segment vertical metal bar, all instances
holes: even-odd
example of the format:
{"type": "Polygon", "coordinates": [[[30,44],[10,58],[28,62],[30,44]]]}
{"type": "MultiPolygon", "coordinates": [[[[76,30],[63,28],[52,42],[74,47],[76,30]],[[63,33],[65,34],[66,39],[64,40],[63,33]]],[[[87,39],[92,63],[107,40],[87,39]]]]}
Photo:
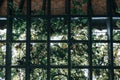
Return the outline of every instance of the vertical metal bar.
{"type": "Polygon", "coordinates": [[[48,19],[47,24],[47,80],[50,80],[50,34],[49,36],[50,32],[50,28],[49,27],[51,26],[50,19],[48,19]]]}
{"type": "Polygon", "coordinates": [[[46,0],[42,0],[42,10],[44,11],[44,15],[46,11],[46,0]]]}
{"type": "Polygon", "coordinates": [[[50,34],[51,20],[51,0],[48,0],[47,7],[48,11],[47,9],[47,80],[50,80],[50,34]]]}
{"type": "Polygon", "coordinates": [[[69,2],[69,0],[65,0],[65,14],[68,14],[69,10],[68,7],[69,9],[69,4],[68,6],[69,2]]]}
{"type": "Polygon", "coordinates": [[[0,0],[0,7],[1,7],[4,0],[0,0]]]}
{"type": "Polygon", "coordinates": [[[65,0],[65,12],[67,15],[65,18],[65,25],[67,22],[68,32],[68,43],[67,41],[68,45],[68,80],[71,80],[71,50],[70,52],[71,48],[71,25],[70,24],[71,18],[70,13],[71,9],[70,5],[71,7],[71,0],[65,0]]]}
{"type": "Polygon", "coordinates": [[[20,2],[19,9],[21,13],[23,10],[24,5],[25,1],[26,0],[20,0],[20,2]]]}
{"type": "Polygon", "coordinates": [[[68,13],[67,19],[68,33],[68,80],[71,80],[71,43],[72,45],[71,36],[71,24],[70,26],[71,18],[70,13],[71,7],[70,9],[71,1],[72,0],[68,0],[67,5],[68,3],[68,8],[67,12],[68,10],[67,15],[68,13]]]}
{"type": "Polygon", "coordinates": [[[116,13],[117,5],[116,0],[112,0],[111,3],[111,7],[113,15],[114,14],[118,14],[116,13]]]}
{"type": "Polygon", "coordinates": [[[9,5],[9,3],[12,3],[12,0],[8,0],[7,7],[8,11],[7,9],[7,38],[6,42],[7,40],[6,45],[6,69],[5,76],[5,80],[11,80],[11,51],[12,43],[11,45],[12,41],[12,24],[11,11],[9,5]]]}
{"type": "Polygon", "coordinates": [[[88,42],[89,52],[88,56],[89,54],[89,80],[92,80],[92,68],[93,70],[92,65],[92,24],[91,26],[92,20],[92,9],[91,0],[88,0],[87,12],[88,18],[88,42]]]}
{"type": "Polygon", "coordinates": [[[112,22],[112,9],[111,4],[112,6],[112,1],[111,0],[107,0],[107,18],[108,16],[107,23],[108,37],[108,47],[109,61],[109,77],[110,79],[108,80],[114,80],[114,72],[113,59],[114,61],[113,56],[113,40],[112,36],[113,32],[111,31],[113,31],[112,22]]]}
{"type": "MultiPolygon", "coordinates": [[[[68,14],[70,12],[68,10],[70,9],[68,9],[69,7],[68,3],[69,5],[69,0],[65,0],[64,4],[65,2],[65,14],[68,14]]],[[[68,22],[67,23],[68,19],[67,17],[64,17],[64,24],[65,24],[69,23],[68,22]]]]}
{"type": "Polygon", "coordinates": [[[30,33],[31,21],[30,22],[31,18],[31,0],[27,0],[27,10],[26,23],[26,80],[30,80],[30,42],[31,38],[30,33]]]}
{"type": "Polygon", "coordinates": [[[71,0],[66,0],[65,4],[66,4],[65,10],[66,9],[67,18],[65,18],[66,21],[65,22],[67,23],[68,31],[68,80],[71,80],[71,27],[70,23],[71,19],[70,13],[71,9],[70,7],[71,3],[71,0]]]}
{"type": "Polygon", "coordinates": [[[11,34],[12,30],[11,22],[12,24],[11,19],[12,18],[8,18],[7,32],[7,37],[6,50],[6,80],[11,80],[11,52],[12,40],[11,42],[12,32],[11,34]]]}

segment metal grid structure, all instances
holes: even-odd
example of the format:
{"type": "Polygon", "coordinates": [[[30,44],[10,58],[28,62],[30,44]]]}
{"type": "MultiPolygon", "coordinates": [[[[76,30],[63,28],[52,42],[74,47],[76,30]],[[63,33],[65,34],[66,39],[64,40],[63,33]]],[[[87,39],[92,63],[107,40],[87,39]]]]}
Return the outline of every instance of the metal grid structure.
{"type": "MultiPolygon", "coordinates": [[[[6,45],[6,52],[5,65],[0,65],[1,70],[2,68],[5,69],[5,80],[11,80],[12,70],[17,68],[24,69],[25,71],[25,80],[33,80],[31,79],[30,79],[31,69],[39,68],[40,69],[45,69],[47,77],[46,80],[52,80],[51,77],[51,70],[58,69],[67,69],[68,73],[67,78],[67,80],[72,80],[71,77],[71,73],[72,69],[87,69],[88,71],[88,78],[83,80],[94,80],[93,75],[93,70],[96,69],[106,69],[108,70],[109,80],[115,80],[114,77],[115,76],[114,71],[116,69],[120,70],[120,66],[114,66],[114,53],[113,49],[114,43],[120,43],[120,40],[114,40],[113,37],[113,23],[114,21],[119,19],[119,15],[112,14],[113,6],[111,6],[114,0],[106,0],[107,8],[107,13],[104,15],[93,15],[92,12],[91,0],[88,0],[87,7],[88,7],[87,14],[88,15],[72,15],[71,12],[70,4],[71,4],[70,0],[66,0],[66,7],[65,9],[66,15],[52,15],[51,12],[51,0],[47,0],[47,14],[45,15],[31,15],[31,0],[27,0],[27,11],[26,15],[12,15],[12,13],[9,7],[8,8],[7,16],[1,16],[1,18],[3,17],[7,18],[7,21],[5,21],[7,24],[7,29],[6,40],[0,40],[0,43],[5,43],[6,45]],[[63,43],[67,44],[68,48],[67,52],[68,56],[68,60],[66,65],[52,65],[50,61],[51,55],[51,44],[53,43],[63,43]],[[72,60],[71,59],[72,55],[71,51],[71,47],[73,43],[79,44],[86,43],[88,46],[88,65],[81,65],[75,66],[71,64],[72,60]],[[72,18],[77,18],[75,17],[83,18],[83,17],[88,19],[88,33],[87,40],[75,40],[72,38],[72,34],[71,25],[72,18]],[[46,65],[31,65],[30,51],[31,47],[31,43],[38,43],[36,44],[42,43],[46,43],[47,45],[47,60],[46,65]],[[50,27],[52,23],[51,22],[52,18],[65,18],[65,23],[67,26],[67,39],[65,40],[51,40],[51,32],[52,32],[50,27]],[[46,30],[47,33],[46,40],[32,40],[31,37],[31,22],[33,18],[42,18],[46,19],[46,23],[48,23],[45,25],[47,29],[46,30]],[[97,43],[105,44],[109,44],[107,45],[108,61],[108,65],[98,66],[100,65],[94,65],[93,60],[93,46],[91,45],[95,44],[99,44],[97,43]],[[14,43],[24,43],[26,47],[25,62],[26,60],[25,65],[12,65],[12,46],[10,46],[14,43]],[[24,40],[14,40],[13,37],[13,28],[12,30],[13,20],[17,18],[24,19],[26,22],[26,39],[24,40]],[[107,35],[107,39],[105,40],[93,40],[92,35],[93,34],[92,31],[94,27],[93,28],[93,24],[98,26],[104,24],[106,25],[107,35]],[[100,22],[102,23],[99,23],[100,22]]],[[[12,2],[12,0],[8,0],[8,2],[12,2]]],[[[7,5],[9,5],[8,3],[7,5]]]]}

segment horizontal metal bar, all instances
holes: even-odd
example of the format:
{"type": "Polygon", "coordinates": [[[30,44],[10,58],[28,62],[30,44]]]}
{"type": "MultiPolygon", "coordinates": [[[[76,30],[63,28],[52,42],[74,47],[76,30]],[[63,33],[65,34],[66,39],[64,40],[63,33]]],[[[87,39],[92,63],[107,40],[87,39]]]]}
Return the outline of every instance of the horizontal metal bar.
{"type": "MultiPolygon", "coordinates": [[[[91,18],[93,19],[91,20],[107,20],[108,18],[109,17],[99,16],[101,17],[96,16],[98,17],[95,16],[91,18]]],[[[39,18],[47,18],[47,16],[40,16],[34,15],[36,16],[31,16],[31,18],[36,18],[34,17],[39,18]]],[[[12,16],[14,17],[10,16],[13,18],[25,18],[27,16],[12,16]]],[[[58,16],[54,15],[55,16],[50,16],[54,18],[55,17],[67,17],[67,15],[61,16],[62,15],[58,16]]],[[[114,21],[115,20],[120,20],[120,17],[112,17],[114,21]]],[[[0,21],[3,20],[7,20],[7,18],[5,17],[0,17],[0,21]]],[[[86,18],[90,16],[78,16],[79,17],[86,17],[86,18]]],[[[71,16],[71,18],[76,18],[77,16],[71,16]]]]}
{"type": "MultiPolygon", "coordinates": [[[[75,69],[83,69],[87,68],[87,69],[91,67],[87,66],[73,66],[70,68],[75,69]]],[[[108,69],[110,67],[108,66],[92,66],[93,69],[108,69]]],[[[59,65],[52,65],[49,67],[54,68],[68,68],[68,66],[66,65],[61,66],[59,65]]],[[[39,65],[32,65],[29,67],[34,68],[47,68],[47,66],[39,65]]],[[[17,65],[15,66],[11,66],[11,68],[25,68],[25,66],[21,66],[17,65]]],[[[120,66],[115,66],[112,68],[116,69],[120,69],[120,66]]],[[[5,66],[0,65],[0,68],[5,68],[5,66]]]]}
{"type": "MultiPolygon", "coordinates": [[[[31,40],[30,43],[47,43],[47,41],[45,40],[31,40]]],[[[56,40],[52,41],[51,39],[50,43],[67,43],[67,40],[56,40]]],[[[87,43],[89,41],[87,40],[72,40],[72,43],[87,43]]],[[[109,40],[93,40],[93,43],[105,43],[109,42],[109,40]]],[[[13,40],[10,42],[15,43],[26,43],[26,40],[13,40]]],[[[120,43],[120,40],[113,40],[113,43],[120,43]]],[[[5,40],[0,40],[0,43],[5,43],[7,41],[5,40]]]]}

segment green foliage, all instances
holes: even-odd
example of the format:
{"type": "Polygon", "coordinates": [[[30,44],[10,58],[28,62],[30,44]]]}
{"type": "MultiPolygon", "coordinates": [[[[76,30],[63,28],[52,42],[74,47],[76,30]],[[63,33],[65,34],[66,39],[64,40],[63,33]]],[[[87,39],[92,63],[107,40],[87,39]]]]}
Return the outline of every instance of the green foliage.
{"type": "Polygon", "coordinates": [[[22,13],[20,10],[18,5],[16,4],[18,3],[12,2],[14,3],[10,2],[9,4],[9,8],[12,12],[12,14],[17,15],[23,14],[22,13]]]}
{"type": "Polygon", "coordinates": [[[50,60],[52,65],[67,65],[68,58],[68,54],[67,53],[68,49],[66,48],[68,48],[66,43],[51,43],[51,49],[50,47],[51,51],[51,60],[50,60]]]}
{"type": "MultiPolygon", "coordinates": [[[[71,54],[71,65],[74,66],[85,66],[89,65],[89,60],[88,62],[89,54],[88,43],[86,42],[82,43],[84,42],[78,43],[72,43],[70,48],[71,54]]],[[[68,65],[68,44],[66,43],[51,43],[50,46],[50,64],[53,65],[68,65]]],[[[106,43],[93,43],[92,46],[92,52],[93,50],[92,56],[92,60],[93,66],[107,66],[108,64],[108,44],[106,43]]],[[[30,61],[32,65],[47,65],[47,43],[31,43],[31,49],[30,53],[31,61],[30,61]]],[[[71,24],[71,34],[73,38],[72,40],[86,40],[88,39],[87,19],[85,18],[73,18],[71,24]],[[76,34],[81,37],[77,37],[76,39],[76,34]]],[[[26,61],[25,60],[26,48],[25,43],[13,43],[12,46],[12,51],[13,49],[12,56],[12,65],[24,65],[26,61]]],[[[31,31],[35,32],[33,31],[40,32],[36,35],[38,36],[34,36],[35,34],[31,32],[31,39],[36,40],[47,40],[47,27],[43,27],[46,25],[46,19],[44,22],[44,19],[36,19],[32,21],[31,31]],[[38,38],[33,38],[36,37],[37,37],[38,38]]],[[[57,18],[51,20],[51,32],[50,36],[53,37],[57,35],[58,36],[65,35],[65,37],[68,33],[67,32],[68,26],[64,24],[64,19],[57,18]]],[[[19,35],[15,38],[13,39],[18,40],[22,39],[19,37],[24,34],[25,34],[26,24],[25,20],[21,19],[14,19],[13,26],[13,32],[15,35],[19,35]]],[[[63,79],[66,80],[68,75],[66,74],[68,73],[66,69],[51,69],[51,80],[63,79]]],[[[73,80],[84,80],[88,79],[88,75],[86,75],[87,69],[85,70],[79,70],[73,69],[75,70],[71,70],[71,76],[73,80]]],[[[46,70],[37,68],[38,69],[35,69],[31,70],[31,79],[42,80],[46,80],[46,70]]],[[[100,69],[100,70],[95,69],[94,71],[93,69],[93,76],[98,80],[107,80],[108,78],[108,70],[104,69],[105,70],[100,69]]],[[[120,57],[118,53],[119,53],[119,45],[114,44],[114,58],[115,56],[114,64],[115,66],[119,65],[119,57],[120,57]]],[[[0,46],[1,58],[0,56],[1,62],[1,64],[5,64],[4,60],[5,60],[3,56],[5,56],[5,52],[2,47],[6,45],[5,44],[1,44],[0,46]]],[[[21,74],[25,74],[23,69],[21,73],[19,68],[17,71],[14,69],[12,74],[12,78],[16,79],[16,77],[19,77],[18,73],[21,74]]],[[[118,78],[119,74],[119,71],[115,70],[115,79],[120,79],[118,78]]],[[[0,74],[0,77],[4,77],[4,71],[2,70],[0,74]]],[[[119,26],[119,22],[120,21],[116,22],[116,26],[120,27],[119,26]]],[[[105,36],[103,36],[103,40],[106,40],[105,36]]],[[[27,36],[24,36],[24,40],[25,38],[27,36]]],[[[117,39],[115,38],[115,40],[119,40],[117,39]]],[[[62,40],[62,37],[61,39],[58,40],[62,40]]],[[[120,32],[118,31],[117,31],[118,33],[120,32]]],[[[65,38],[66,40],[68,39],[66,38],[65,38]]]]}
{"type": "MultiPolygon", "coordinates": [[[[71,63],[72,67],[79,66],[89,66],[89,55],[88,34],[89,29],[88,28],[88,19],[84,17],[79,18],[75,17],[76,18],[71,18],[71,21],[70,26],[66,25],[65,20],[64,18],[52,18],[50,22],[52,26],[47,26],[47,19],[41,18],[31,18],[31,25],[30,29],[31,33],[31,40],[45,40],[45,42],[34,43],[30,43],[30,65],[32,65],[39,66],[37,65],[46,66],[47,64],[47,49],[49,44],[47,42],[48,34],[47,32],[49,28],[50,37],[50,40],[68,40],[68,29],[71,25],[71,45],[69,45],[69,47],[67,42],[59,42],[53,43],[55,42],[50,42],[50,65],[54,66],[55,65],[68,65],[68,49],[70,49],[71,59],[71,63]],[[74,41],[78,40],[82,40],[86,42],[72,42],[72,40],[74,41]]],[[[93,66],[108,66],[109,62],[108,57],[109,57],[108,50],[108,43],[94,43],[93,41],[92,46],[92,62],[93,66]]],[[[12,43],[12,65],[17,65],[24,66],[26,62],[25,57],[26,59],[26,45],[23,41],[23,43],[12,43]]],[[[26,20],[21,18],[15,18],[14,17],[12,26],[13,40],[26,40],[26,20]]],[[[68,69],[60,68],[51,68],[50,70],[50,74],[51,80],[67,80],[68,76],[68,69]]],[[[30,76],[31,80],[47,80],[47,70],[44,68],[33,68],[31,69],[30,70],[30,76]]],[[[84,68],[86,69],[71,69],[71,76],[72,80],[88,80],[89,78],[88,76],[89,72],[88,68],[84,68]]],[[[92,73],[93,78],[97,80],[109,80],[109,73],[108,69],[93,69],[92,73]]],[[[19,68],[21,69],[14,68],[13,67],[11,77],[12,75],[12,80],[21,79],[21,80],[25,80],[25,69],[19,68]]],[[[93,40],[107,40],[107,31],[103,33],[102,29],[101,31],[97,29],[93,29],[92,32],[92,36],[93,40]],[[95,31],[97,30],[98,32],[95,31]]],[[[120,60],[120,44],[114,43],[113,42],[114,62],[114,66],[119,66],[120,60]]],[[[80,2],[76,0],[73,1],[74,8],[71,13],[74,14],[84,14],[81,10],[76,8],[76,6],[82,7],[82,5],[86,3],[89,0],[84,0],[80,2]]],[[[7,46],[5,45],[7,44],[0,43],[0,65],[5,65],[5,54],[6,48],[2,48],[7,46]]],[[[113,40],[120,40],[120,29],[119,31],[120,25],[120,20],[118,20],[114,26],[117,26],[117,29],[113,29],[113,40]]],[[[120,70],[116,69],[114,69],[115,77],[113,79],[118,80],[120,76],[120,70]]],[[[5,74],[5,70],[2,68],[0,68],[0,78],[4,78],[5,74]]],[[[11,5],[11,9],[13,9],[15,5],[11,5]]],[[[16,9],[12,12],[20,11],[16,9]]],[[[5,35],[0,35],[3,36],[5,35]]]]}
{"type": "Polygon", "coordinates": [[[19,68],[12,68],[11,70],[11,74],[12,80],[25,80],[25,69],[19,68]]]}
{"type": "Polygon", "coordinates": [[[93,75],[94,79],[99,80],[109,80],[109,74],[107,69],[94,69],[93,71],[93,75]]]}
{"type": "Polygon", "coordinates": [[[12,25],[13,32],[12,30],[13,34],[13,39],[16,40],[25,40],[26,38],[26,21],[24,19],[18,18],[14,18],[13,21],[13,27],[12,25]]]}
{"type": "Polygon", "coordinates": [[[120,8],[117,8],[116,11],[118,13],[120,13],[120,8]]]}
{"type": "Polygon", "coordinates": [[[117,28],[118,29],[114,29],[113,32],[113,39],[116,40],[120,40],[120,20],[117,20],[115,24],[115,25],[117,28]]]}
{"type": "Polygon", "coordinates": [[[88,80],[88,70],[86,69],[72,69],[71,72],[71,76],[72,80],[88,80]]]}
{"type": "Polygon", "coordinates": [[[26,60],[25,59],[26,55],[25,57],[26,50],[26,46],[25,43],[13,43],[12,46],[12,65],[23,65],[21,66],[25,65],[26,60]]]}
{"type": "Polygon", "coordinates": [[[87,0],[72,0],[72,3],[71,1],[73,8],[71,10],[71,14],[77,15],[75,14],[79,15],[83,15],[84,13],[82,9],[81,9],[84,3],[85,4],[89,1],[87,0]]]}
{"type": "Polygon", "coordinates": [[[115,43],[113,44],[113,48],[114,56],[113,54],[114,58],[114,64],[115,66],[119,66],[120,64],[119,65],[120,61],[120,43],[115,43]]]}
{"type": "MultiPolygon", "coordinates": [[[[6,40],[6,29],[0,29],[0,40],[6,40]]],[[[0,25],[0,27],[1,27],[1,26],[0,25]]],[[[4,26],[3,25],[3,27],[4,27],[4,26]]]]}
{"type": "Polygon", "coordinates": [[[45,43],[32,43],[31,46],[31,53],[30,51],[31,63],[33,65],[47,65],[47,44],[45,43]]]}
{"type": "Polygon", "coordinates": [[[93,58],[92,62],[94,66],[103,66],[104,64],[104,66],[108,65],[108,52],[107,48],[108,50],[108,45],[105,43],[93,43],[92,47],[93,45],[92,50],[93,51],[92,58],[93,58]]]}
{"type": "Polygon", "coordinates": [[[65,23],[65,19],[63,18],[52,18],[51,21],[50,34],[51,32],[50,36],[51,34],[51,40],[55,40],[54,37],[55,39],[55,35],[56,37],[60,36],[62,37],[58,40],[66,40],[67,39],[68,31],[68,27],[65,23]]]}
{"type": "Polygon", "coordinates": [[[0,43],[0,65],[5,65],[5,59],[6,53],[5,55],[6,51],[6,44],[4,43],[0,43]]]}
{"type": "Polygon", "coordinates": [[[5,79],[5,69],[4,68],[0,68],[0,79],[5,79]]]}
{"type": "Polygon", "coordinates": [[[88,45],[85,43],[73,43],[71,47],[71,62],[72,66],[79,66],[84,65],[88,65],[88,45]]]}
{"type": "MultiPolygon", "coordinates": [[[[89,51],[88,44],[87,42],[83,42],[79,43],[80,42],[75,42],[73,43],[72,43],[70,48],[71,54],[71,65],[74,66],[85,66],[89,65],[89,60],[88,62],[89,56],[89,51]]],[[[68,44],[59,42],[60,43],[50,43],[50,64],[53,65],[68,65],[68,44]]],[[[106,43],[93,43],[92,46],[92,60],[93,66],[107,66],[108,64],[108,44],[106,43]]],[[[88,32],[87,19],[85,18],[72,18],[71,21],[71,34],[72,40],[88,40],[88,32]]],[[[31,61],[31,65],[47,65],[47,43],[31,43],[30,49],[31,47],[30,55],[31,61]]],[[[31,39],[34,40],[47,40],[47,27],[43,27],[47,24],[47,21],[43,19],[39,18],[41,19],[33,19],[31,25],[31,39]],[[39,33],[36,35],[37,31],[39,33]]],[[[64,19],[62,18],[53,18],[51,21],[50,33],[50,37],[53,37],[66,36],[66,38],[62,38],[58,40],[67,40],[68,30],[68,26],[64,23],[64,19]]],[[[26,48],[25,43],[13,43],[12,46],[12,65],[19,65],[23,66],[26,62],[25,60],[26,48]]],[[[13,34],[18,36],[12,39],[18,40],[22,40],[23,39],[19,37],[24,34],[25,34],[26,24],[25,20],[21,19],[14,19],[13,22],[13,34]]],[[[84,80],[88,79],[88,69],[82,70],[81,68],[80,70],[76,69],[72,69],[71,72],[71,76],[73,80],[84,80]]],[[[57,80],[62,79],[66,80],[68,75],[66,74],[68,73],[66,69],[51,69],[51,80],[57,80]]],[[[42,80],[46,80],[46,69],[42,69],[36,68],[38,69],[32,69],[31,72],[31,79],[42,80]]],[[[108,78],[108,70],[104,69],[105,70],[101,69],[100,70],[95,69],[94,71],[93,69],[93,75],[95,79],[100,80],[107,80],[108,78]]],[[[119,65],[119,59],[120,57],[118,53],[119,53],[119,45],[118,45],[114,43],[114,60],[114,64],[115,66],[119,65]]],[[[15,79],[18,77],[20,78],[18,74],[25,74],[23,69],[21,73],[19,68],[17,71],[14,69],[12,74],[12,78],[15,79]]],[[[5,60],[3,56],[5,56],[5,52],[2,47],[6,45],[5,44],[1,44],[1,49],[0,47],[1,55],[1,64],[5,64],[4,60],[5,60]]],[[[115,70],[115,79],[119,79],[119,71],[115,70]]],[[[3,77],[4,77],[4,71],[1,71],[0,76],[3,77]]],[[[119,21],[118,22],[117,20],[116,25],[118,28],[117,30],[119,30],[119,21]]],[[[106,36],[101,36],[103,37],[102,40],[106,40],[106,36]]],[[[25,38],[27,36],[24,36],[24,40],[25,38]]],[[[116,40],[119,40],[115,38],[113,38],[116,40]]],[[[119,36],[117,35],[113,34],[116,36],[119,36]]],[[[93,36],[94,40],[95,39],[94,36],[93,36]]],[[[96,38],[98,35],[95,36],[96,38]]],[[[118,31],[117,31],[118,33],[120,32],[118,31]]],[[[100,33],[95,33],[98,34],[100,33]]]]}
{"type": "Polygon", "coordinates": [[[89,1],[87,0],[83,0],[83,3],[87,3],[89,1]]]}
{"type": "Polygon", "coordinates": [[[39,68],[34,68],[36,69],[31,69],[30,80],[47,80],[47,76],[46,73],[47,75],[47,70],[42,68],[43,69],[39,68]]]}
{"type": "Polygon", "coordinates": [[[71,34],[73,39],[78,40],[88,40],[88,26],[87,28],[88,24],[88,19],[86,18],[81,17],[83,18],[73,18],[71,21],[71,34]]]}
{"type": "Polygon", "coordinates": [[[116,23],[116,25],[119,29],[120,27],[120,20],[117,20],[116,23]]]}
{"type": "Polygon", "coordinates": [[[51,80],[67,80],[68,74],[68,70],[67,69],[63,69],[59,68],[61,69],[51,69],[51,80]]]}
{"type": "Polygon", "coordinates": [[[37,19],[38,18],[35,18],[31,19],[31,39],[34,40],[46,40],[47,38],[47,30],[46,26],[47,22],[46,23],[47,20],[39,18],[37,19]]]}

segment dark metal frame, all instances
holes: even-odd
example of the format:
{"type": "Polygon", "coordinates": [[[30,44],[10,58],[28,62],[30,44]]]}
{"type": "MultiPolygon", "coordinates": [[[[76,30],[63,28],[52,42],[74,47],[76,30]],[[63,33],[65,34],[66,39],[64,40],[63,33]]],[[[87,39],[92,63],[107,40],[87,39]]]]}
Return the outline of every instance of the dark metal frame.
{"type": "MultiPolygon", "coordinates": [[[[75,68],[76,69],[88,69],[89,71],[89,80],[93,80],[92,73],[93,69],[108,69],[109,71],[109,80],[114,80],[114,69],[120,69],[120,66],[114,66],[113,50],[113,43],[120,43],[120,41],[114,41],[112,36],[113,32],[113,17],[120,17],[119,15],[114,15],[112,14],[113,10],[114,7],[116,6],[111,3],[114,3],[114,0],[106,0],[107,8],[107,14],[105,15],[93,15],[92,9],[91,0],[88,0],[88,9],[87,14],[89,15],[71,15],[70,10],[70,5],[71,1],[70,0],[66,0],[65,3],[66,3],[66,7],[65,9],[66,15],[52,15],[51,12],[51,0],[47,0],[43,0],[43,10],[46,11],[46,7],[45,5],[47,4],[47,14],[45,15],[40,15],[34,16],[36,15],[31,15],[31,0],[27,0],[27,14],[25,15],[14,15],[10,14],[12,13],[9,7],[8,8],[7,16],[0,16],[2,17],[6,17],[7,19],[7,39],[5,40],[0,40],[0,42],[5,42],[6,44],[6,65],[4,66],[1,65],[0,67],[6,69],[5,78],[7,80],[11,80],[11,68],[25,68],[26,74],[26,80],[30,80],[30,69],[33,68],[45,68],[47,71],[47,80],[50,80],[50,69],[53,68],[64,68],[68,69],[68,80],[71,80],[71,69],[75,68]],[[71,64],[71,51],[70,51],[72,43],[83,43],[81,42],[86,42],[88,43],[89,51],[89,65],[87,66],[77,66],[73,67],[71,64]],[[56,42],[67,43],[68,45],[68,65],[60,66],[51,65],[50,62],[50,43],[53,43],[51,42],[58,43],[56,42]],[[40,43],[47,42],[47,66],[44,66],[40,65],[36,66],[30,65],[30,44],[31,42],[35,42],[37,43],[42,42],[40,43]],[[71,35],[71,28],[70,21],[71,23],[71,18],[73,18],[74,17],[84,17],[88,18],[88,30],[89,34],[88,36],[88,40],[72,40],[71,35]],[[50,40],[50,31],[51,21],[50,23],[52,17],[64,17],[65,19],[65,21],[68,26],[68,40],[50,40]],[[31,22],[31,18],[33,17],[43,17],[47,19],[47,39],[46,41],[36,40],[31,40],[30,30],[31,22]],[[92,44],[95,43],[108,43],[108,47],[109,61],[109,65],[107,66],[93,66],[92,63],[92,44]],[[11,44],[14,42],[20,43],[25,42],[26,44],[26,65],[24,66],[11,66],[11,44]],[[97,18],[106,17],[106,19],[105,20],[107,25],[107,29],[108,39],[106,40],[92,40],[92,21],[99,21],[99,19],[94,20],[93,17],[99,17],[97,18]],[[12,22],[13,18],[17,18],[15,17],[22,18],[20,17],[25,17],[27,23],[26,26],[26,40],[20,41],[16,41],[12,39],[12,22]],[[45,2],[47,1],[47,3],[45,2]]],[[[19,7],[22,10],[23,7],[21,5],[25,4],[22,2],[19,7]]],[[[12,2],[12,0],[8,0],[8,2],[12,2]]],[[[105,22],[104,21],[102,18],[103,22],[105,22]]],[[[23,1],[25,0],[21,0],[23,1]]],[[[8,3],[7,5],[9,5],[8,3]]]]}

